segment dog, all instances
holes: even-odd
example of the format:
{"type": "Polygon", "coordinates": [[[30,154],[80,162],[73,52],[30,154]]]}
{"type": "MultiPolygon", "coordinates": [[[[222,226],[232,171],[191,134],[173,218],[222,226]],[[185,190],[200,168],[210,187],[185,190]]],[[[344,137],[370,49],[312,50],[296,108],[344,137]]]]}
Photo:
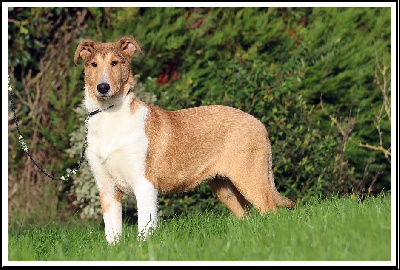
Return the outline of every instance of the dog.
{"type": "Polygon", "coordinates": [[[226,106],[214,105],[171,111],[147,104],[138,99],[133,91],[134,81],[130,66],[130,61],[135,52],[143,53],[136,39],[124,37],[111,43],[96,43],[91,40],[82,41],[77,47],[74,57],[75,66],[81,57],[84,61],[85,107],[93,115],[87,122],[88,131],[86,157],[95,179],[99,194],[105,227],[105,234],[108,244],[117,244],[122,233],[122,208],[121,201],[124,193],[136,196],[138,212],[138,239],[146,239],[157,226],[157,193],[184,192],[192,188],[207,180],[211,190],[224,205],[239,218],[245,217],[251,204],[262,214],[269,212],[276,212],[276,206],[281,207],[294,208],[294,202],[280,194],[275,187],[273,175],[271,145],[265,126],[257,119],[241,110],[226,106]]]}

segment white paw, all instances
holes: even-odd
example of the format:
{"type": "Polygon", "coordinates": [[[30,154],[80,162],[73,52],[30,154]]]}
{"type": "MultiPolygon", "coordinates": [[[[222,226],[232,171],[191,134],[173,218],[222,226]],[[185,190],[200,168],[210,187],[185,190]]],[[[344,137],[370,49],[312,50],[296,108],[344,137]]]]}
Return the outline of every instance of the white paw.
{"type": "Polygon", "coordinates": [[[152,227],[147,227],[145,228],[141,231],[138,233],[137,237],[138,241],[144,241],[148,240],[149,236],[153,234],[154,228],[152,227]]]}
{"type": "Polygon", "coordinates": [[[120,236],[120,234],[113,232],[115,231],[105,232],[107,243],[110,245],[115,245],[119,242],[120,236]]]}

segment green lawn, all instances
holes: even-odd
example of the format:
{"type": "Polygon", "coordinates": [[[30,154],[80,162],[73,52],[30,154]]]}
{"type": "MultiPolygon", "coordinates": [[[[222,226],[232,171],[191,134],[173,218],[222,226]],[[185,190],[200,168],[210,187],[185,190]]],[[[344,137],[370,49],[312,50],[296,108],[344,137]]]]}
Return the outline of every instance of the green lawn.
{"type": "Polygon", "coordinates": [[[222,213],[195,213],[170,219],[160,218],[158,229],[147,242],[136,241],[137,225],[125,224],[121,242],[116,246],[107,246],[101,223],[72,221],[67,224],[60,225],[51,223],[41,227],[34,227],[18,232],[13,229],[9,231],[8,256],[9,261],[391,261],[391,207],[390,196],[382,196],[377,198],[371,198],[364,201],[336,198],[316,201],[302,206],[297,206],[294,210],[278,209],[278,213],[261,216],[254,211],[249,219],[239,220],[227,211],[222,213]]]}

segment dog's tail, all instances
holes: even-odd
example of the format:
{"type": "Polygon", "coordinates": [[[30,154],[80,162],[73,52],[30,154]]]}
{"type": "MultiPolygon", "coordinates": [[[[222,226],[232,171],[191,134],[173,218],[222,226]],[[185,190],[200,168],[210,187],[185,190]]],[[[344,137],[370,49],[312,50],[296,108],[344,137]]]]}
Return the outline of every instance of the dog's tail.
{"type": "Polygon", "coordinates": [[[275,184],[272,165],[272,154],[271,145],[268,137],[267,135],[267,139],[269,146],[267,150],[268,164],[267,163],[268,169],[268,173],[271,189],[271,191],[275,205],[279,207],[286,207],[290,209],[294,208],[295,202],[294,202],[288,198],[280,194],[275,185],[275,184]]]}
{"type": "Polygon", "coordinates": [[[272,192],[274,199],[273,197],[276,206],[281,207],[286,207],[290,209],[293,209],[295,205],[295,202],[294,202],[288,198],[280,194],[277,190],[275,186],[274,187],[272,192]]]}

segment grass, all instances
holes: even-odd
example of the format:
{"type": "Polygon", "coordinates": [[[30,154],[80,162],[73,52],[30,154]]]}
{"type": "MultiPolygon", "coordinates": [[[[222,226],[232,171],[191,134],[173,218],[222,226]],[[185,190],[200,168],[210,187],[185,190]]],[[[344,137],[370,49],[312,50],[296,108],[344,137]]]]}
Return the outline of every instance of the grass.
{"type": "Polygon", "coordinates": [[[239,220],[227,211],[220,213],[211,212],[198,214],[194,213],[169,219],[160,219],[158,228],[148,241],[140,242],[136,239],[137,225],[124,224],[123,235],[119,244],[115,246],[107,246],[101,223],[72,221],[63,225],[49,223],[41,227],[31,227],[22,231],[9,229],[8,257],[9,261],[391,261],[391,209],[390,196],[381,196],[376,198],[368,198],[362,202],[348,198],[316,200],[303,206],[298,206],[293,210],[279,209],[277,214],[259,215],[254,211],[249,219],[239,220]]]}

